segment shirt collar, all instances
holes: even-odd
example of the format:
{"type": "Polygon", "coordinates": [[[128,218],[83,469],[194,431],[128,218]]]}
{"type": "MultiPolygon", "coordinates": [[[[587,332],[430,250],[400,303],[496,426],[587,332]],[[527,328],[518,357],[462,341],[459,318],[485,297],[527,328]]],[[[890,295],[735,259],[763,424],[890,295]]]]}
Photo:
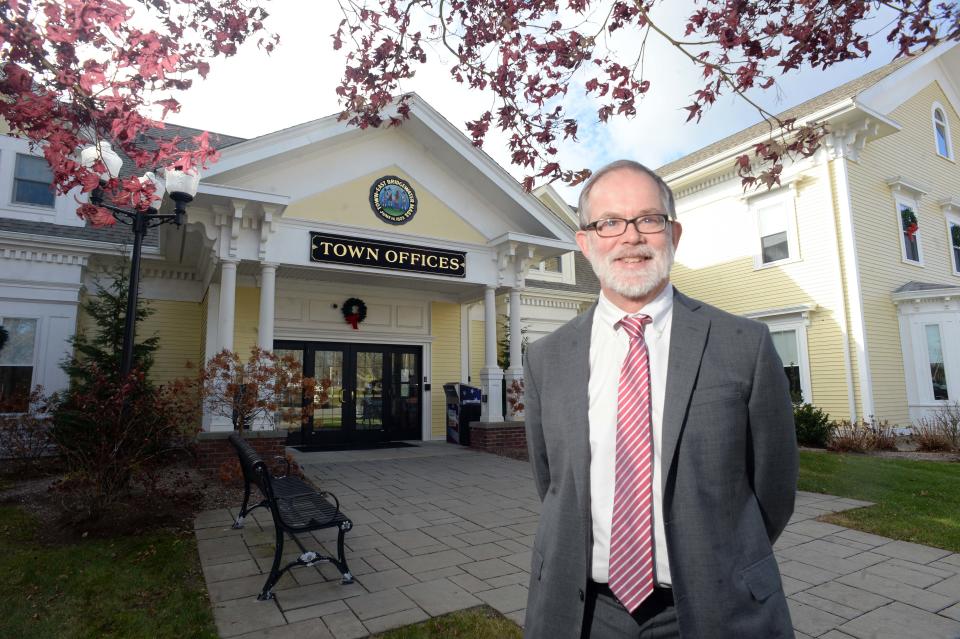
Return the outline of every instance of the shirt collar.
{"type": "Polygon", "coordinates": [[[617,306],[606,297],[601,290],[597,308],[595,312],[595,321],[600,321],[618,331],[616,324],[626,315],[647,315],[651,317],[651,323],[650,327],[658,337],[664,329],[671,315],[674,295],[674,290],[672,284],[668,282],[662,291],[652,300],[638,311],[634,313],[628,313],[617,306]]]}

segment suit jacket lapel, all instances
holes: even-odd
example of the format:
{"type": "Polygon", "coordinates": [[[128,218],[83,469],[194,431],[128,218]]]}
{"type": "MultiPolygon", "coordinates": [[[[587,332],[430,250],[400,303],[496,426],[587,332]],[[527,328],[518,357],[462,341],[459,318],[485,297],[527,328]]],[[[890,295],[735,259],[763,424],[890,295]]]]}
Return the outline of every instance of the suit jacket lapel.
{"type": "Polygon", "coordinates": [[[661,440],[661,484],[666,498],[667,479],[672,469],[675,453],[685,422],[685,416],[695,382],[698,375],[709,329],[710,321],[697,311],[701,304],[675,291],[672,321],[661,440]]]}

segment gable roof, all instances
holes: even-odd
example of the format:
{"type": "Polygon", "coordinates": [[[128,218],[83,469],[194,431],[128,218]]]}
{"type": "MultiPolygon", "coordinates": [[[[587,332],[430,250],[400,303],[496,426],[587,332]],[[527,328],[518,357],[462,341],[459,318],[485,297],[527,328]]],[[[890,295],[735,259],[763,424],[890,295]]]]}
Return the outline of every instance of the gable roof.
{"type": "MultiPolygon", "coordinates": [[[[811,115],[829,106],[855,97],[918,57],[918,56],[901,58],[780,113],[776,117],[781,120],[792,119],[801,119],[811,115]]],[[[656,169],[656,173],[665,178],[673,174],[693,166],[727,150],[747,143],[772,132],[777,127],[762,119],[756,124],[724,138],[656,169]]]]}

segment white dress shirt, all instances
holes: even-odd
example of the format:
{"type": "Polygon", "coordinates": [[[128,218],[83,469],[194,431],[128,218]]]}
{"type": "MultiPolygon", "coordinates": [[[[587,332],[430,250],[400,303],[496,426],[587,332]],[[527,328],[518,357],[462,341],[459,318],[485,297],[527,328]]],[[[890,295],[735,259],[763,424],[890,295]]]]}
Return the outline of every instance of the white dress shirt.
{"type": "Polygon", "coordinates": [[[653,321],[645,327],[644,336],[649,355],[654,464],[653,484],[654,558],[656,585],[671,586],[671,580],[663,519],[661,442],[663,413],[673,307],[673,287],[668,283],[661,293],[637,313],[630,314],[620,309],[601,293],[592,324],[589,356],[590,372],[588,388],[589,406],[588,413],[590,449],[590,488],[593,543],[591,580],[604,584],[608,581],[610,540],[615,484],[615,456],[619,381],[622,365],[629,349],[629,337],[625,330],[615,326],[626,315],[649,315],[653,321]]]}

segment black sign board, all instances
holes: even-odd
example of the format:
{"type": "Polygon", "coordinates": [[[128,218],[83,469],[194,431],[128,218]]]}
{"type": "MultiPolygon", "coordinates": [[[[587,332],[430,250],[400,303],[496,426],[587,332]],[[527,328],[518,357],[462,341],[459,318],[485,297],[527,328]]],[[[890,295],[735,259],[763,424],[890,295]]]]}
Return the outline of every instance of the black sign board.
{"type": "Polygon", "coordinates": [[[333,263],[435,274],[452,277],[464,278],[466,273],[465,269],[466,253],[383,241],[361,239],[315,232],[311,232],[311,261],[333,263]]]}

